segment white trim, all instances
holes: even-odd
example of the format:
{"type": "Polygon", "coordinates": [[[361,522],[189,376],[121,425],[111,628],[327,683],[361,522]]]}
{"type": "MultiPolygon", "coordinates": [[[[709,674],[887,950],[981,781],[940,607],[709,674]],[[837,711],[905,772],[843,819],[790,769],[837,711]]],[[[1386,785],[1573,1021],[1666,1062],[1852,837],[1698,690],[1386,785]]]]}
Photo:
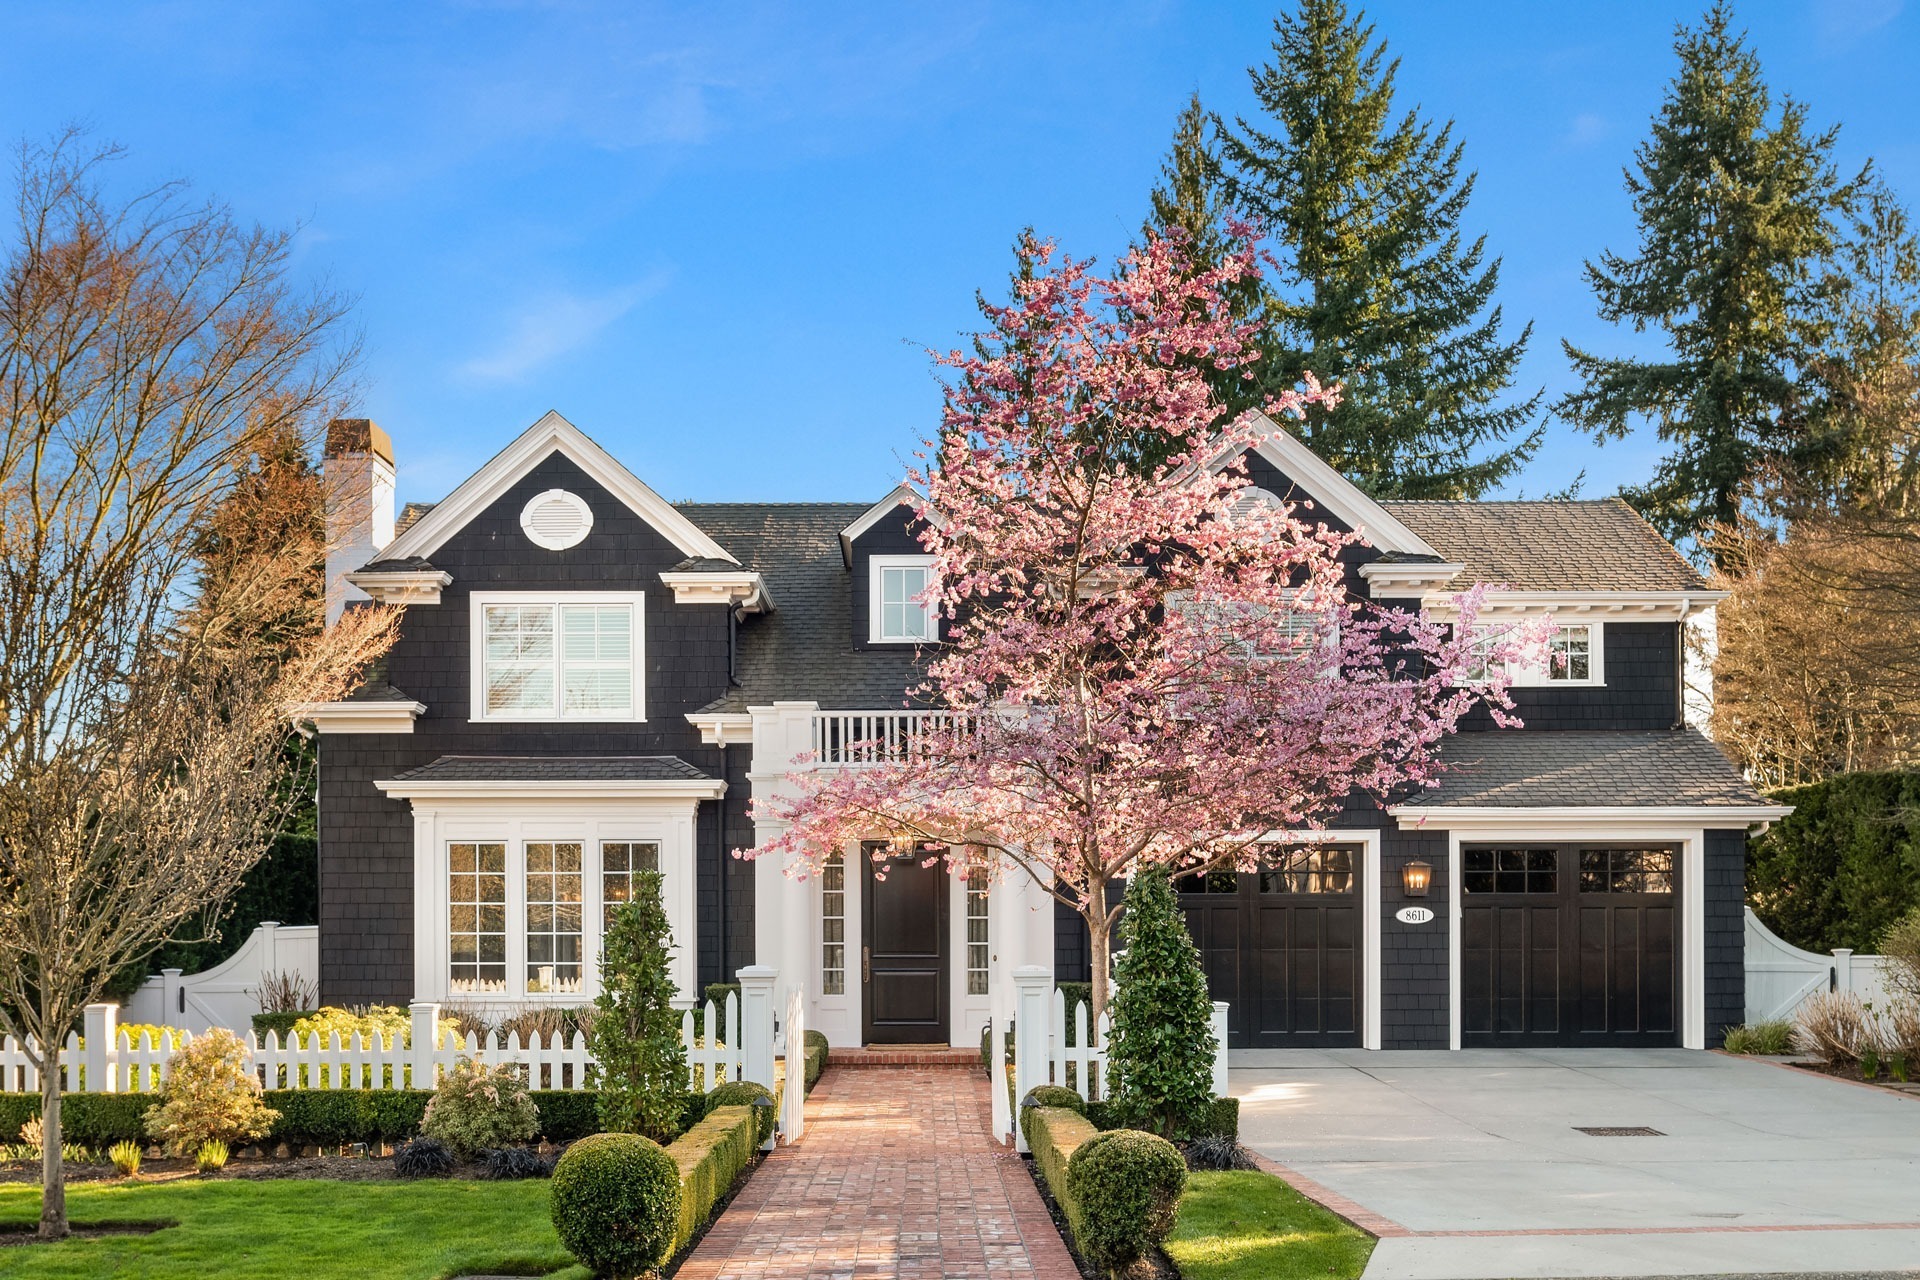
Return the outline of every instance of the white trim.
{"type": "Polygon", "coordinates": [[[382,558],[428,557],[542,461],[555,453],[563,454],[687,555],[737,562],[736,558],[560,414],[550,410],[385,548],[382,558]]]}
{"type": "Polygon", "coordinates": [[[1464,913],[1460,832],[1449,832],[1447,863],[1450,905],[1449,922],[1449,1050],[1458,1052],[1462,1047],[1462,961],[1463,957],[1462,936],[1464,913]]]}
{"type": "Polygon", "coordinates": [[[295,709],[294,718],[298,721],[310,722],[318,734],[411,734],[414,730],[414,722],[426,709],[425,704],[415,701],[344,701],[307,704],[295,709]]]}
{"type": "Polygon", "coordinates": [[[659,574],[660,580],[673,591],[675,604],[735,604],[747,612],[766,612],[772,610],[772,602],[765,589],[764,580],[759,572],[735,570],[723,572],[697,571],[664,571],[659,574]]]}
{"type": "Polygon", "coordinates": [[[1419,595],[1448,583],[1466,570],[1464,564],[1396,561],[1374,561],[1361,566],[1359,574],[1369,583],[1373,596],[1391,595],[1400,590],[1419,595]]]}
{"type": "Polygon", "coordinates": [[[752,741],[752,717],[750,713],[738,712],[685,712],[685,719],[700,730],[703,744],[713,746],[724,746],[752,741]]]}
{"type": "Polygon", "coordinates": [[[931,555],[873,555],[869,557],[869,627],[867,640],[869,644],[910,645],[938,643],[940,636],[940,617],[937,605],[930,601],[920,606],[926,617],[928,634],[923,637],[888,637],[883,634],[883,576],[886,569],[921,568],[929,571],[929,587],[933,578],[932,569],[935,558],[931,555]]]}
{"type": "Polygon", "coordinates": [[[449,801],[484,798],[539,800],[544,799],[719,799],[728,788],[725,780],[687,778],[646,780],[472,780],[400,779],[376,780],[373,785],[391,798],[449,801]]]}
{"type": "Polygon", "coordinates": [[[437,605],[440,601],[442,590],[452,582],[451,574],[437,570],[407,569],[403,570],[354,571],[344,575],[346,581],[364,592],[372,599],[384,604],[405,605],[424,604],[437,605]]]}
{"type": "Polygon", "coordinates": [[[1542,839],[1594,834],[1595,830],[1627,829],[1637,832],[1651,826],[1679,824],[1706,829],[1764,829],[1767,825],[1792,813],[1793,806],[1753,805],[1538,807],[1396,805],[1387,808],[1402,829],[1470,830],[1489,835],[1510,836],[1517,832],[1536,832],[1542,839]]]}
{"type": "Polygon", "coordinates": [[[1382,983],[1384,934],[1382,870],[1383,866],[1381,834],[1379,830],[1366,831],[1363,846],[1363,876],[1361,884],[1363,902],[1362,1049],[1377,1050],[1383,1049],[1382,983]]]}
{"type": "Polygon", "coordinates": [[[644,592],[538,591],[478,591],[470,593],[469,642],[470,686],[469,723],[549,724],[566,723],[643,723],[646,719],[646,621],[644,592]],[[633,703],[631,712],[619,714],[563,714],[565,691],[561,685],[563,629],[559,614],[561,605],[627,604],[633,609],[631,666],[633,703]],[[488,605],[555,606],[553,641],[555,652],[555,706],[552,714],[489,714],[486,709],[485,648],[485,610],[488,605]]]}
{"type": "MultiPolygon", "coordinates": [[[[1291,479],[1300,491],[1318,507],[1335,516],[1381,551],[1437,557],[1440,553],[1314,453],[1305,443],[1257,409],[1248,412],[1260,428],[1269,433],[1253,450],[1291,479]]],[[[1226,466],[1238,454],[1225,456],[1214,463],[1215,469],[1226,466]]]]}
{"type": "MultiPolygon", "coordinates": [[[[1728,593],[1721,591],[1525,591],[1499,588],[1486,592],[1479,610],[1480,616],[1503,615],[1545,615],[1585,617],[1592,615],[1647,621],[1680,621],[1712,607],[1728,593]]],[[[1447,620],[1457,615],[1457,592],[1429,592],[1422,597],[1423,608],[1438,620],[1447,620]]]]}
{"type": "Polygon", "coordinates": [[[1511,687],[1520,688],[1566,689],[1571,688],[1597,688],[1606,686],[1605,651],[1606,623],[1598,621],[1561,621],[1556,615],[1557,631],[1549,645],[1547,663],[1540,666],[1526,666],[1516,663],[1507,664],[1506,673],[1511,687]],[[1551,645],[1561,632],[1576,628],[1585,629],[1588,634],[1588,678],[1578,680],[1556,676],[1551,645]]]}
{"type": "MultiPolygon", "coordinates": [[[[924,500],[921,494],[908,483],[903,482],[878,502],[869,508],[857,519],[839,533],[845,566],[851,569],[853,560],[852,544],[898,507],[904,504],[917,512],[924,500]]],[[[940,527],[944,521],[929,508],[922,517],[934,527],[940,527]]]]}
{"type": "Polygon", "coordinates": [[[578,545],[590,534],[594,523],[592,510],[585,500],[568,490],[553,488],[536,495],[523,506],[519,519],[520,527],[527,538],[536,545],[551,551],[562,551],[578,545]],[[581,522],[572,534],[554,537],[540,533],[533,525],[533,515],[537,507],[557,502],[570,508],[581,522]]]}

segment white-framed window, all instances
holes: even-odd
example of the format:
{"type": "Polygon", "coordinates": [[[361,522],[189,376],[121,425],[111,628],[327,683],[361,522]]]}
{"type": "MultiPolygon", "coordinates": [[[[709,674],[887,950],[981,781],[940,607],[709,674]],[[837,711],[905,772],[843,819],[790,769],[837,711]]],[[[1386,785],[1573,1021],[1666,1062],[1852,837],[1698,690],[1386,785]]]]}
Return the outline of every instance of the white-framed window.
{"type": "Polygon", "coordinates": [[[990,962],[990,923],[988,897],[988,871],[984,868],[974,868],[967,875],[965,899],[966,940],[966,995],[988,995],[990,962]]]}
{"type": "Polygon", "coordinates": [[[531,993],[579,993],[582,989],[583,930],[582,907],[582,844],[577,841],[528,841],[525,846],[525,888],[526,990],[531,993]]]}
{"type": "MultiPolygon", "coordinates": [[[[1303,593],[1299,588],[1287,588],[1282,593],[1283,604],[1276,623],[1276,650],[1259,652],[1250,641],[1234,643],[1244,658],[1289,661],[1312,657],[1314,639],[1322,624],[1319,614],[1299,604],[1303,593]]],[[[1253,617],[1266,607],[1247,602],[1212,601],[1205,605],[1197,604],[1188,592],[1169,593],[1166,606],[1195,621],[1200,626],[1216,625],[1229,630],[1240,619],[1253,617]]],[[[1340,631],[1337,619],[1328,631],[1322,651],[1330,658],[1337,658],[1340,631]]]]}
{"type": "Polygon", "coordinates": [[[472,719],[478,720],[557,720],[644,721],[644,594],[582,592],[550,597],[523,593],[473,593],[472,719]]]}
{"type": "Polygon", "coordinates": [[[845,994],[846,935],[845,930],[845,858],[843,852],[836,850],[822,860],[821,871],[821,995],[841,996],[845,994]]]}
{"type": "Polygon", "coordinates": [[[642,872],[658,872],[660,868],[660,847],[657,841],[602,841],[601,846],[601,871],[603,914],[603,930],[611,925],[613,912],[621,905],[633,900],[635,874],[642,872]]]}
{"type": "Polygon", "coordinates": [[[449,984],[452,991],[467,993],[504,992],[507,988],[507,844],[489,841],[456,841],[448,843],[449,955],[449,984]]]}
{"type": "MultiPolygon", "coordinates": [[[[1573,623],[1560,625],[1548,645],[1548,655],[1543,665],[1510,664],[1506,671],[1512,687],[1529,688],[1558,687],[1599,687],[1605,684],[1604,659],[1604,623],[1573,623]]],[[[1488,645],[1492,643],[1493,633],[1490,628],[1482,627],[1488,645]]]]}
{"type": "Polygon", "coordinates": [[[938,619],[933,603],[919,599],[934,583],[933,557],[918,555],[874,555],[870,559],[869,643],[927,643],[938,639],[938,619]]]}

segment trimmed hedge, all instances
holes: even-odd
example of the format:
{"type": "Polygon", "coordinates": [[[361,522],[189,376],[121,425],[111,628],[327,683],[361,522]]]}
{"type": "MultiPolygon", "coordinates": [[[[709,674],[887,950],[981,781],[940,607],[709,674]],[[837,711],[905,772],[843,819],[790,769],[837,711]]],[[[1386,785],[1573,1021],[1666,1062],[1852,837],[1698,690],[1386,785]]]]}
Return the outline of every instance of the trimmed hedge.
{"type": "Polygon", "coordinates": [[[774,1133],[777,1120],[772,1090],[752,1081],[723,1083],[707,1093],[704,1098],[702,1119],[723,1107],[746,1106],[755,1111],[757,1122],[756,1145],[764,1144],[774,1133]]]}
{"type": "Polygon", "coordinates": [[[749,1164],[757,1147],[755,1107],[721,1105],[665,1148],[679,1168],[681,1187],[678,1222],[669,1256],[685,1248],[706,1221],[718,1201],[726,1194],[749,1164]]]}
{"type": "Polygon", "coordinates": [[[1068,1109],[1083,1115],[1087,1114],[1087,1104],[1077,1091],[1065,1086],[1048,1084],[1034,1087],[1021,1102],[1022,1107],[1040,1107],[1068,1109]]]}
{"type": "Polygon", "coordinates": [[[360,1142],[374,1144],[404,1140],[419,1134],[422,1116],[433,1093],[421,1090],[266,1090],[266,1104],[280,1113],[270,1132],[267,1141],[292,1145],[336,1146],[360,1142]]]}
{"type": "Polygon", "coordinates": [[[1082,1253],[1097,1267],[1114,1274],[1123,1272],[1169,1236],[1174,1227],[1180,1195],[1186,1185],[1186,1165],[1178,1149],[1163,1137],[1135,1130],[1114,1130],[1081,1143],[1070,1157],[1066,1179],[1070,1192],[1081,1207],[1081,1223],[1074,1228],[1082,1253]]]}
{"type": "MultiPolygon", "coordinates": [[[[1224,1137],[1238,1139],[1239,1099],[1232,1097],[1217,1097],[1212,1099],[1206,1112],[1198,1122],[1175,1136],[1178,1141],[1189,1141],[1205,1137],[1224,1137]]],[[[1125,1127],[1114,1109],[1110,1100],[1100,1100],[1087,1104],[1087,1117],[1100,1132],[1114,1131],[1125,1127]]]]}
{"type": "MultiPolygon", "coordinates": [[[[136,1093],[122,1094],[66,1093],[62,1100],[62,1142],[103,1149],[122,1141],[131,1141],[144,1148],[149,1142],[143,1123],[144,1113],[158,1102],[157,1095],[136,1093]]],[[[0,1144],[17,1143],[22,1125],[40,1117],[40,1095],[36,1093],[0,1094],[0,1144]]]]}
{"type": "Polygon", "coordinates": [[[804,1092],[810,1094],[823,1073],[828,1061],[830,1050],[829,1042],[824,1033],[810,1030],[805,1033],[804,1062],[804,1092]]]}
{"type": "Polygon", "coordinates": [[[1068,1226],[1076,1242],[1083,1238],[1085,1222],[1081,1205],[1069,1188],[1068,1172],[1072,1156],[1080,1146],[1096,1138],[1099,1133],[1084,1115],[1066,1108],[1031,1107],[1023,1109],[1020,1122],[1036,1165],[1067,1220],[1068,1226]]]}
{"type": "Polygon", "coordinates": [[[1772,793],[1771,800],[1795,806],[1795,812],[1747,843],[1747,900],[1765,924],[1788,943],[1820,953],[1847,947],[1863,953],[1874,951],[1887,928],[1920,904],[1920,772],[1861,772],[1835,776],[1816,784],[1772,793]]]}

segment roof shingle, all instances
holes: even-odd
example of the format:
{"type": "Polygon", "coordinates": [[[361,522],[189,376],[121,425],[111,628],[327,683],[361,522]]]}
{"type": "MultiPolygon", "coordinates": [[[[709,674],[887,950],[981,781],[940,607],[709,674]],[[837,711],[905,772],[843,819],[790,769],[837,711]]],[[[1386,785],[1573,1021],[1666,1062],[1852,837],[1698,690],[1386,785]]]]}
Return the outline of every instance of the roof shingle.
{"type": "Polygon", "coordinates": [[[1438,787],[1419,791],[1401,802],[1412,807],[1519,807],[1747,806],[1767,803],[1711,741],[1692,729],[1665,731],[1549,731],[1503,730],[1459,733],[1441,743],[1440,759],[1446,768],[1438,787]]]}
{"type": "Polygon", "coordinates": [[[1382,506],[1447,558],[1467,566],[1462,578],[1533,591],[1685,591],[1705,588],[1702,577],[1639,513],[1619,498],[1572,501],[1385,501],[1382,506]]]}

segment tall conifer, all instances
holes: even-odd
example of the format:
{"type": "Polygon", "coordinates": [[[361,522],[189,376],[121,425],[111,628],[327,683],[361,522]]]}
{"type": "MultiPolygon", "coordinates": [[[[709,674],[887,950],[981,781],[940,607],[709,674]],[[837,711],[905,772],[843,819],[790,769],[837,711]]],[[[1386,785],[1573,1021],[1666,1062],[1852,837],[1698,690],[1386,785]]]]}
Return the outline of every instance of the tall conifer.
{"type": "Polygon", "coordinates": [[[1858,182],[1841,182],[1831,158],[1837,130],[1812,131],[1806,106],[1783,94],[1777,103],[1726,4],[1715,4],[1696,28],[1680,28],[1674,45],[1680,66],[1625,179],[1641,233],[1634,255],[1606,253],[1586,267],[1603,319],[1665,334],[1670,352],[1665,358],[1604,357],[1564,344],[1584,387],[1557,402],[1554,410],[1602,440],[1625,437],[1645,421],[1672,447],[1651,481],[1624,494],[1674,540],[1694,539],[1736,523],[1768,464],[1791,451],[1789,417],[1822,334],[1820,297],[1836,238],[1835,217],[1845,210],[1858,182]]]}
{"type": "MultiPolygon", "coordinates": [[[[1272,61],[1250,72],[1259,111],[1228,126],[1216,120],[1222,197],[1262,226],[1279,263],[1260,305],[1264,328],[1256,378],[1231,388],[1230,409],[1248,407],[1310,373],[1346,388],[1337,408],[1314,407],[1296,429],[1321,457],[1379,497],[1471,499],[1512,475],[1538,447],[1540,394],[1515,401],[1509,393],[1532,326],[1507,342],[1495,296],[1500,263],[1486,256],[1484,236],[1465,240],[1460,225],[1474,187],[1449,123],[1437,128],[1414,111],[1394,114],[1395,63],[1362,14],[1339,0],[1300,0],[1298,10],[1276,19],[1272,61]]],[[[1177,170],[1189,142],[1185,117],[1170,167],[1177,170]]]]}

